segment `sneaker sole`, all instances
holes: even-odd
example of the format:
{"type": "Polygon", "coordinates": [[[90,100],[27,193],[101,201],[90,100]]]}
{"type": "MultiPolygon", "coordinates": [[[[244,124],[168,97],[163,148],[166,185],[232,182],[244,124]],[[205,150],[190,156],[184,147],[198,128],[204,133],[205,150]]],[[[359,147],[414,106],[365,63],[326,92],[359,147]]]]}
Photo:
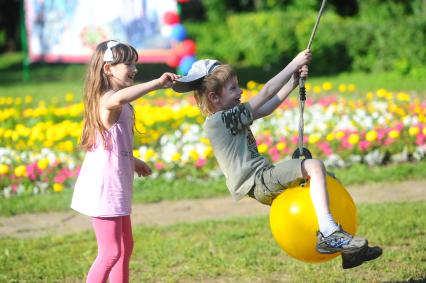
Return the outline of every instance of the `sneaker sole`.
{"type": "Polygon", "coordinates": [[[347,254],[351,254],[359,252],[366,248],[368,246],[368,242],[367,239],[365,243],[363,246],[359,247],[345,248],[329,249],[324,249],[317,247],[316,249],[318,253],[325,254],[332,254],[340,252],[347,254]]]}
{"type": "Polygon", "coordinates": [[[365,249],[361,251],[356,254],[342,254],[342,268],[344,269],[348,269],[356,267],[361,265],[365,262],[377,259],[381,256],[383,252],[381,248],[379,247],[366,247],[365,249]]]}

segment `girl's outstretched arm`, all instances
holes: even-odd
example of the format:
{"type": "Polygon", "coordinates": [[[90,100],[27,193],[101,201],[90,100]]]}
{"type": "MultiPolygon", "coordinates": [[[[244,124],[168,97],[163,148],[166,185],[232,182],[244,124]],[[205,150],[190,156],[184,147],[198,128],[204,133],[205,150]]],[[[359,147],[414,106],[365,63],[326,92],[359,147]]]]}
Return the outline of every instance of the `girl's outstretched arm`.
{"type": "Polygon", "coordinates": [[[175,74],[166,72],[160,78],[156,79],[143,83],[124,88],[117,91],[110,91],[104,94],[105,97],[102,99],[104,108],[111,110],[119,107],[124,104],[131,102],[143,96],[149,92],[155,90],[163,88],[167,88],[171,87],[173,83],[179,76],[175,74]]]}
{"type": "Polygon", "coordinates": [[[310,50],[306,49],[298,54],[283,70],[267,82],[263,88],[259,92],[256,96],[250,99],[249,103],[254,113],[259,109],[268,101],[278,93],[290,79],[293,74],[297,71],[304,65],[308,64],[311,59],[311,54],[310,50]]]}

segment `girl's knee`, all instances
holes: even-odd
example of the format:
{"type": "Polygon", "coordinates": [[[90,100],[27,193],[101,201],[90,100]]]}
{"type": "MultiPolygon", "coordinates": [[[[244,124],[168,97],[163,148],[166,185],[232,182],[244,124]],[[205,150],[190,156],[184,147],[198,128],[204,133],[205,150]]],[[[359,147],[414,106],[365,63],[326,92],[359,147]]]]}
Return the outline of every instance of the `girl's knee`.
{"type": "Polygon", "coordinates": [[[108,249],[108,251],[101,254],[99,256],[104,265],[110,267],[114,266],[115,264],[120,258],[122,254],[122,253],[121,249],[108,249]]]}

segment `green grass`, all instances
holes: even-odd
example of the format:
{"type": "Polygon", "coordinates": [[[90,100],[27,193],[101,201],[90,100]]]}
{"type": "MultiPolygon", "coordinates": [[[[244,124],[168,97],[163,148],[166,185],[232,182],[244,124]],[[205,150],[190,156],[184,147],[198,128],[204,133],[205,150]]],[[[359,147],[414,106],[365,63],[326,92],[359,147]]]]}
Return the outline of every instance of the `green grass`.
{"type": "MultiPolygon", "coordinates": [[[[340,269],[340,257],[321,264],[307,264],[288,257],[275,243],[271,235],[267,217],[243,218],[221,221],[208,221],[191,224],[181,224],[159,228],[142,226],[134,227],[135,247],[131,263],[132,282],[367,282],[424,282],[426,278],[425,243],[426,231],[426,202],[415,202],[411,203],[391,203],[359,206],[359,223],[358,234],[367,237],[370,243],[384,247],[384,255],[376,261],[366,263],[360,267],[349,270],[340,269]]],[[[24,240],[8,238],[0,239],[0,282],[81,282],[96,254],[96,244],[94,236],[89,232],[60,237],[48,237],[24,240]]]]}
{"type": "MultiPolygon", "coordinates": [[[[175,179],[172,181],[167,181],[161,178],[153,179],[136,179],[135,184],[133,203],[137,203],[158,202],[164,200],[171,200],[194,199],[228,196],[230,197],[223,178],[211,179],[196,179],[192,180],[180,179],[175,179]]],[[[331,170],[342,182],[346,186],[368,183],[379,182],[394,182],[417,179],[426,179],[426,161],[415,163],[410,163],[380,167],[370,167],[363,165],[357,165],[347,169],[331,170]]],[[[0,197],[0,216],[6,216],[27,213],[40,212],[63,211],[68,210],[72,195],[72,188],[69,188],[60,193],[50,193],[39,195],[16,196],[9,198],[0,197]]]]}

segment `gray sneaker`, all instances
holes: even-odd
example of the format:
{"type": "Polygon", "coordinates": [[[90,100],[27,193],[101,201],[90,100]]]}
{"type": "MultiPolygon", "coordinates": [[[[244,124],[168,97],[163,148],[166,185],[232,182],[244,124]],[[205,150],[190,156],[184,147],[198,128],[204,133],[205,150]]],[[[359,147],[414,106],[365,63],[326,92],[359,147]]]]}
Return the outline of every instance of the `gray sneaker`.
{"type": "Polygon", "coordinates": [[[355,237],[344,231],[339,224],[339,229],[327,237],[324,237],[322,233],[318,231],[317,234],[317,244],[316,249],[319,253],[326,254],[332,254],[338,252],[342,252],[348,254],[354,253],[360,251],[368,245],[368,242],[365,238],[355,237]]]}

